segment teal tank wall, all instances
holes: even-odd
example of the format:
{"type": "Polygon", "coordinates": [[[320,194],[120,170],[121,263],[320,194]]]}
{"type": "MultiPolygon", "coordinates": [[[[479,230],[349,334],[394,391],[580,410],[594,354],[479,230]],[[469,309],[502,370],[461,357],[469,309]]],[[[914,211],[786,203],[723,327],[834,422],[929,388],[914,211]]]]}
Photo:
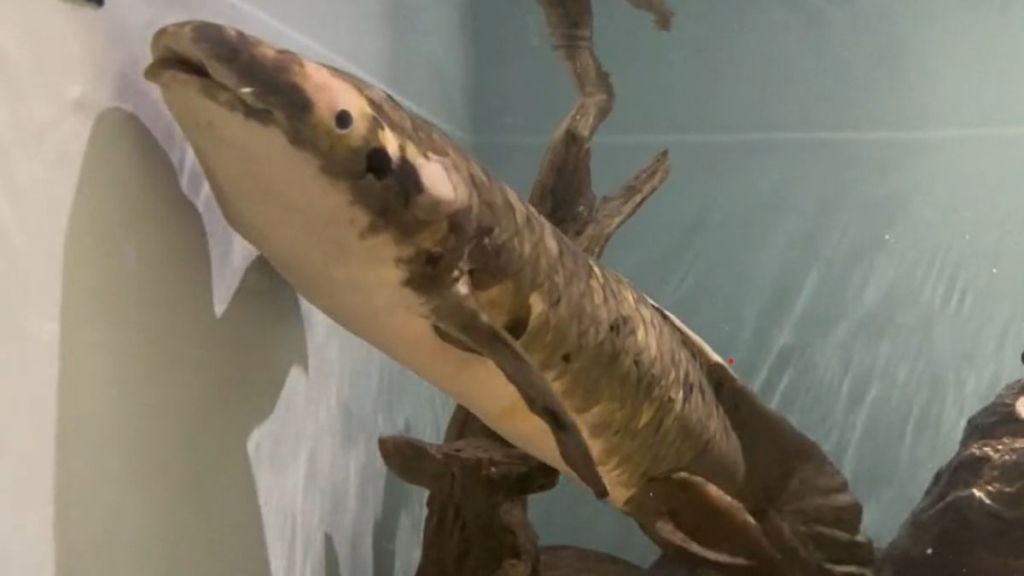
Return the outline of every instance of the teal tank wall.
{"type": "MultiPolygon", "coordinates": [[[[1024,319],[1018,296],[1024,292],[1024,194],[1024,69],[1018,63],[1024,47],[1024,7],[1009,2],[774,0],[762,2],[727,0],[674,2],[677,26],[668,34],[653,32],[648,17],[617,0],[595,0],[596,44],[618,90],[617,106],[594,146],[595,187],[610,192],[660,148],[669,148],[674,169],[670,181],[619,233],[604,258],[726,355],[744,380],[821,444],[846,473],[865,505],[867,530],[882,544],[889,539],[921,494],[933,472],[953,454],[965,419],[1021,371],[1024,319]]],[[[516,3],[480,3],[476,17],[473,132],[477,153],[491,169],[521,190],[527,190],[546,142],[574,99],[568,75],[549,49],[540,12],[516,3]]],[[[533,514],[546,541],[603,545],[638,560],[654,553],[631,527],[564,482],[558,492],[535,499],[533,514]]]]}

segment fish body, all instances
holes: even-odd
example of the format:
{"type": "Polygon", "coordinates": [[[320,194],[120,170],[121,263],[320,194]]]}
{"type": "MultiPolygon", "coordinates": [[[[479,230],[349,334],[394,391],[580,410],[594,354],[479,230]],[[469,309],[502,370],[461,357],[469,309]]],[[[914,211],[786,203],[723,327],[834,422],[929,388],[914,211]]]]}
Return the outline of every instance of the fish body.
{"type": "MultiPolygon", "coordinates": [[[[720,514],[735,526],[758,527],[750,511],[765,507],[775,496],[769,476],[750,467],[752,445],[777,456],[797,432],[759,403],[708,345],[626,280],[583,252],[513,191],[487,173],[434,126],[406,110],[385,93],[353,75],[274,47],[240,31],[196,20],[164,27],[153,37],[154,60],[145,75],[159,86],[169,109],[193,147],[226,219],[310,302],[329,317],[452,397],[512,444],[578,480],[625,512],[653,519],[668,514],[659,494],[681,494],[680,501],[705,503],[710,526],[720,514]]],[[[665,531],[663,522],[650,521],[645,528],[700,555],[739,564],[775,554],[755,536],[743,548],[724,541],[700,542],[701,526],[665,531]]],[[[774,461],[775,476],[790,465],[774,461]]]]}

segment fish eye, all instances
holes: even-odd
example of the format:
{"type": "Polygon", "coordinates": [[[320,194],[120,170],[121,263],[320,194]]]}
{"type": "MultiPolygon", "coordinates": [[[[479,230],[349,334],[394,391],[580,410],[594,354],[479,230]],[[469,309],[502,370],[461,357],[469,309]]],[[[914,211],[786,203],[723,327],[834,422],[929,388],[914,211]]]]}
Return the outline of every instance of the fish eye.
{"type": "Polygon", "coordinates": [[[366,172],[378,180],[382,180],[390,176],[393,170],[393,162],[391,157],[387,150],[380,146],[375,146],[368,151],[366,155],[366,172]]]}
{"type": "Polygon", "coordinates": [[[335,114],[334,121],[335,126],[339,131],[344,132],[348,131],[352,126],[354,122],[354,118],[350,111],[342,109],[335,114]]]}

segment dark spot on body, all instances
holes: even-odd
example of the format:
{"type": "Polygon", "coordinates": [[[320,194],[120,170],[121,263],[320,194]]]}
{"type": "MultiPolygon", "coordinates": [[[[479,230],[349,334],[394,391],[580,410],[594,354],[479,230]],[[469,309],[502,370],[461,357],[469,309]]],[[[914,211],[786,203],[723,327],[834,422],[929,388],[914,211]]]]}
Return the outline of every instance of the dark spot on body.
{"type": "Polygon", "coordinates": [[[394,168],[392,158],[386,149],[380,146],[375,146],[368,151],[366,155],[366,172],[379,181],[387,178],[392,174],[394,168]]]}
{"type": "Polygon", "coordinates": [[[342,132],[346,132],[353,126],[354,120],[353,116],[349,110],[341,109],[335,114],[334,121],[336,129],[342,132]]]}
{"type": "Polygon", "coordinates": [[[520,340],[526,332],[529,326],[529,315],[515,316],[507,321],[504,327],[505,331],[515,340],[520,340]]]}
{"type": "MultiPolygon", "coordinates": [[[[466,210],[460,210],[447,218],[447,233],[442,244],[434,248],[419,252],[401,260],[401,265],[406,271],[406,278],[402,281],[405,286],[420,294],[434,293],[438,290],[449,289],[457,267],[461,266],[466,240],[469,215],[466,210]],[[432,267],[428,263],[433,264],[437,255],[441,258],[432,267]],[[423,252],[429,252],[435,256],[428,256],[423,252]]],[[[413,234],[422,223],[412,219],[390,218],[385,214],[380,214],[392,226],[391,230],[403,235],[413,234]]],[[[369,200],[368,196],[359,198],[369,200]]]]}
{"type": "Polygon", "coordinates": [[[394,170],[394,179],[396,184],[404,206],[409,206],[412,200],[425,192],[425,187],[418,171],[414,165],[404,156],[398,160],[394,170]]]}
{"type": "Polygon", "coordinates": [[[436,270],[443,260],[444,254],[438,251],[426,251],[423,256],[422,261],[424,267],[428,270],[436,270]]]}
{"type": "Polygon", "coordinates": [[[572,355],[568,352],[561,355],[561,361],[566,364],[567,364],[571,363],[572,359],[572,355]]]}
{"type": "Polygon", "coordinates": [[[609,325],[609,332],[614,336],[619,336],[627,325],[628,321],[625,317],[620,316],[612,321],[609,325]]]}
{"type": "Polygon", "coordinates": [[[708,377],[708,381],[716,398],[721,398],[723,390],[727,382],[732,377],[727,368],[721,364],[716,362],[711,364],[706,370],[708,377]]]}
{"type": "Polygon", "coordinates": [[[514,244],[509,242],[502,242],[494,237],[495,227],[488,223],[479,223],[469,246],[466,259],[471,268],[470,280],[474,289],[485,291],[513,277],[525,266],[526,260],[519,251],[515,249],[514,244]]]}

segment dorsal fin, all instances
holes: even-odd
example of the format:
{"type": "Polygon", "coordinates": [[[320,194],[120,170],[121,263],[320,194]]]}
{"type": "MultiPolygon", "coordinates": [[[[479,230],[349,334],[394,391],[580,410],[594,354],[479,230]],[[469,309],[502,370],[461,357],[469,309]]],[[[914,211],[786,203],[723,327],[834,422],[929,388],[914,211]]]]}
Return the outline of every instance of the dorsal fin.
{"type": "Polygon", "coordinates": [[[711,347],[711,346],[685,325],[680,319],[645,295],[644,297],[650,306],[672,324],[689,344],[688,348],[696,352],[704,358],[699,358],[710,364],[715,363],[727,366],[723,360],[711,347]]]}

